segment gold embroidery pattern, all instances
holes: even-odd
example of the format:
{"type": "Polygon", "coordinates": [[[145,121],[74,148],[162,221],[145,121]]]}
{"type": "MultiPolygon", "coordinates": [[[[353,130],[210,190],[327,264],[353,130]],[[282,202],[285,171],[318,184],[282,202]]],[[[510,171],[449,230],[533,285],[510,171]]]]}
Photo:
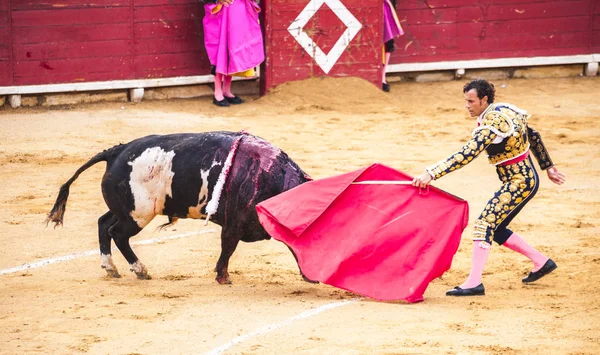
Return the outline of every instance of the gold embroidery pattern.
{"type": "Polygon", "coordinates": [[[496,165],[517,157],[528,151],[530,147],[526,132],[527,126],[528,115],[518,112],[516,108],[511,109],[506,106],[500,105],[493,107],[493,110],[486,114],[482,124],[489,124],[504,134],[508,134],[501,144],[503,147],[503,151],[491,153],[488,150],[488,159],[491,164],[496,165]],[[512,126],[513,130],[508,130],[508,126],[512,126]]]}
{"type": "Polygon", "coordinates": [[[511,123],[509,122],[510,118],[506,113],[492,109],[492,110],[487,113],[483,119],[480,127],[489,127],[493,128],[497,130],[503,134],[507,134],[511,133],[511,123]]]}
{"type": "Polygon", "coordinates": [[[445,160],[439,162],[427,168],[427,172],[431,175],[434,180],[439,178],[466,165],[475,159],[495,138],[496,134],[487,129],[476,131],[472,138],[462,147],[460,151],[454,154],[445,160]]]}
{"type": "Polygon", "coordinates": [[[498,166],[497,171],[500,178],[503,183],[502,187],[495,193],[493,198],[489,200],[482,213],[476,221],[473,234],[474,240],[483,240],[490,243],[493,237],[493,233],[496,229],[508,216],[517,207],[531,194],[535,186],[535,175],[529,159],[517,163],[506,166],[498,166]]]}
{"type": "Polygon", "coordinates": [[[541,169],[545,170],[553,166],[552,160],[551,160],[547,150],[542,141],[541,136],[539,133],[530,127],[528,127],[528,137],[531,144],[531,150],[539,164],[541,169]]]}

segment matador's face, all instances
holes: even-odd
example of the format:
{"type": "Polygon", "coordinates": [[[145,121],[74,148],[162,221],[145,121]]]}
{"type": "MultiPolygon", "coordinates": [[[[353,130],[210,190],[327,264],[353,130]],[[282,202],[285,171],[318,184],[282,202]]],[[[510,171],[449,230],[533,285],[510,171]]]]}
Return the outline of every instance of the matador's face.
{"type": "Polygon", "coordinates": [[[481,113],[485,111],[489,105],[487,101],[488,100],[487,95],[480,99],[476,89],[472,89],[465,93],[464,94],[465,102],[465,106],[469,112],[471,117],[478,117],[481,113]]]}

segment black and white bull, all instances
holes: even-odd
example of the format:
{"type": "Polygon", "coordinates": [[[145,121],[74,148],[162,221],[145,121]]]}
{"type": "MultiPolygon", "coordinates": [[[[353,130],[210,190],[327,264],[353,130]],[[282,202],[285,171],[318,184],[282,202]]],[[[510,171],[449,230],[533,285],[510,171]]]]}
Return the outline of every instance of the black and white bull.
{"type": "Polygon", "coordinates": [[[98,154],[78,169],[72,177],[61,187],[55,204],[46,221],[54,222],[56,226],[62,224],[70,186],[82,172],[98,162],[107,161],[107,167],[101,183],[103,197],[109,210],[98,219],[99,242],[102,266],[110,276],[121,277],[111,257],[111,238],[129,263],[132,271],[141,279],[150,278],[146,268],[131,249],[129,238],[136,235],[157,215],[167,215],[170,221],[165,226],[173,223],[179,218],[207,218],[206,206],[213,196],[218,179],[235,142],[239,140],[234,159],[226,176],[216,211],[209,219],[221,226],[221,253],[216,265],[217,281],[222,284],[231,283],[228,272],[228,263],[239,241],[252,242],[271,238],[259,223],[255,205],[311,179],[281,150],[262,139],[246,133],[220,132],[159,135],[143,137],[126,144],[117,145],[98,154]]]}

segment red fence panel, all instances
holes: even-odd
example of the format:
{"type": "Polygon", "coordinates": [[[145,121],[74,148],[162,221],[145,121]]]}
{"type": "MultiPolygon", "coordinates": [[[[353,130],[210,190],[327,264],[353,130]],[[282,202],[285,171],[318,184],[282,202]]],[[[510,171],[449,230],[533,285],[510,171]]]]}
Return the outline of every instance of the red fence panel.
{"type": "MultiPolygon", "coordinates": [[[[203,3],[198,0],[0,0],[0,86],[46,84],[205,75],[210,74],[210,66],[204,49],[202,20],[204,15],[203,3]]],[[[554,56],[600,53],[600,0],[398,0],[397,12],[406,33],[396,41],[396,52],[392,55],[391,64],[519,57],[554,56]]],[[[380,79],[383,0],[261,0],[267,57],[263,69],[261,86],[264,90],[287,81],[322,75],[342,76],[357,75],[378,85],[380,79]],[[308,9],[295,33],[300,42],[288,30],[308,5],[308,9]],[[344,21],[350,23],[354,30],[360,27],[355,35],[351,36],[344,21]],[[340,37],[347,38],[336,46],[340,37]]]]}
{"type": "Polygon", "coordinates": [[[590,0],[472,0],[468,1],[420,0],[399,1],[397,12],[406,33],[396,41],[398,49],[391,57],[391,64],[520,57],[547,56],[586,54],[598,52],[600,30],[592,30],[591,25],[597,15],[591,15],[600,5],[598,1],[590,0]]]}
{"type": "Polygon", "coordinates": [[[381,81],[382,56],[383,4],[382,0],[273,0],[264,2],[264,18],[266,59],[261,80],[261,91],[265,92],[271,88],[288,81],[323,75],[336,76],[359,76],[379,86],[381,81]]]}

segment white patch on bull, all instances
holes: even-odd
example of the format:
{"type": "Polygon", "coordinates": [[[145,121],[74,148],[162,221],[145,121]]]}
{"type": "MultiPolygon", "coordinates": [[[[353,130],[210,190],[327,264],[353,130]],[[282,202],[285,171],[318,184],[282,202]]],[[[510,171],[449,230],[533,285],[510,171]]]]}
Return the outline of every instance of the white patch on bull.
{"type": "Polygon", "coordinates": [[[198,199],[199,203],[195,206],[189,207],[188,212],[187,218],[202,219],[207,216],[201,212],[202,209],[208,202],[209,191],[208,186],[208,177],[210,172],[213,167],[222,165],[222,162],[218,162],[213,160],[211,167],[207,170],[200,170],[200,174],[202,182],[202,186],[201,186],[198,199]]]}
{"type": "Polygon", "coordinates": [[[172,196],[172,182],[174,174],[172,170],[172,162],[175,152],[171,151],[168,152],[159,147],[154,147],[146,149],[140,156],[127,164],[132,165],[132,171],[130,175],[130,185],[132,193],[134,197],[134,210],[129,213],[135,221],[141,229],[148,224],[157,214],[161,214],[164,208],[165,201],[167,196],[172,196]]]}
{"type": "Polygon", "coordinates": [[[112,255],[108,254],[109,255],[103,254],[101,254],[101,258],[102,262],[101,267],[107,270],[116,270],[116,266],[114,264],[112,259],[112,255]]]}

